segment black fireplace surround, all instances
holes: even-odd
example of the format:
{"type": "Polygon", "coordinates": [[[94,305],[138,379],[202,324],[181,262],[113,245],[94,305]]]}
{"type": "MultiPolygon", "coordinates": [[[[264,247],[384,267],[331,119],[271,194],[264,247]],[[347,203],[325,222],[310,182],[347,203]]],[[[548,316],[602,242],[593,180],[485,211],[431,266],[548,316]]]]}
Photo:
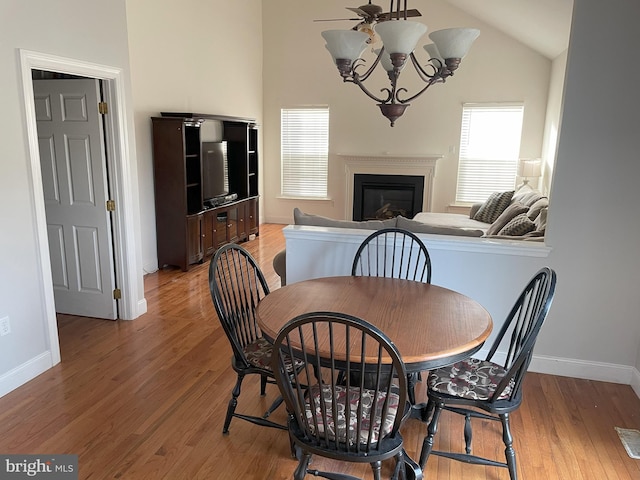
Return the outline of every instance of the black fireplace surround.
{"type": "Polygon", "coordinates": [[[402,175],[354,174],[353,221],[374,220],[382,220],[395,217],[399,215],[409,218],[422,211],[424,190],[424,176],[402,175]]]}

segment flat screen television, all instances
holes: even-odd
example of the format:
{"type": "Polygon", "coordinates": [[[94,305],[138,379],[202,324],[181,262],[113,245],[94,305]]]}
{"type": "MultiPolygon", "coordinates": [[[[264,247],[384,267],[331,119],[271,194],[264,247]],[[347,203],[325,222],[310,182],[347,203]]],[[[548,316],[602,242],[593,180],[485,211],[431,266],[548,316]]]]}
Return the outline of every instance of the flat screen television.
{"type": "Polygon", "coordinates": [[[202,142],[202,177],[203,199],[205,204],[209,203],[213,199],[219,198],[229,194],[228,177],[227,146],[227,141],[213,141],[209,142],[202,142]]]}

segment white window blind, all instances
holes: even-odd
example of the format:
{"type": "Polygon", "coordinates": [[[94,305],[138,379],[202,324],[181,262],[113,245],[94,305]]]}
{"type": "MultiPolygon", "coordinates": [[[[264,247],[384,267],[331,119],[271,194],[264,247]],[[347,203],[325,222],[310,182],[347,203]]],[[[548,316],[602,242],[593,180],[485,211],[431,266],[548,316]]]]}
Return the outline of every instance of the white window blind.
{"type": "Polygon", "coordinates": [[[296,197],[327,198],[328,160],[328,143],[329,109],[325,108],[298,108],[281,110],[281,152],[282,172],[281,187],[283,196],[296,197]]]}
{"type": "Polygon", "coordinates": [[[463,108],[456,201],[462,203],[483,202],[492,192],[514,190],[515,184],[521,137],[524,106],[520,104],[464,104],[463,108]]]}

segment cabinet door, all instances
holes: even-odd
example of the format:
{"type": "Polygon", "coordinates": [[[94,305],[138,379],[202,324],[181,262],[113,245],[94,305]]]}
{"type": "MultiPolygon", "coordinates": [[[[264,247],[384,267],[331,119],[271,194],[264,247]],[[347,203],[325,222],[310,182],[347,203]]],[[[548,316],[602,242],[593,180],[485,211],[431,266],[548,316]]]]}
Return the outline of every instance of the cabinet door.
{"type": "Polygon", "coordinates": [[[238,242],[239,238],[239,209],[237,205],[228,207],[227,212],[228,212],[227,219],[227,241],[231,243],[234,242],[238,242]]]}
{"type": "Polygon", "coordinates": [[[216,216],[214,211],[208,211],[203,214],[203,219],[202,223],[203,227],[202,234],[202,244],[204,256],[208,256],[213,254],[217,248],[215,240],[215,230],[216,216]]]}
{"type": "Polygon", "coordinates": [[[247,200],[245,208],[245,212],[247,235],[256,234],[256,236],[259,232],[258,211],[258,199],[256,198],[247,200]]]}
{"type": "Polygon", "coordinates": [[[247,240],[248,236],[248,224],[246,220],[246,208],[247,202],[240,202],[237,207],[238,220],[237,225],[237,233],[239,241],[247,240]]]}
{"type": "Polygon", "coordinates": [[[214,216],[215,219],[214,224],[214,240],[216,249],[222,246],[228,242],[227,237],[227,227],[228,209],[224,208],[225,209],[214,209],[214,216]]]}
{"type": "Polygon", "coordinates": [[[187,216],[188,254],[187,252],[188,264],[197,263],[203,259],[202,234],[202,215],[198,214],[199,215],[193,215],[187,216]]]}

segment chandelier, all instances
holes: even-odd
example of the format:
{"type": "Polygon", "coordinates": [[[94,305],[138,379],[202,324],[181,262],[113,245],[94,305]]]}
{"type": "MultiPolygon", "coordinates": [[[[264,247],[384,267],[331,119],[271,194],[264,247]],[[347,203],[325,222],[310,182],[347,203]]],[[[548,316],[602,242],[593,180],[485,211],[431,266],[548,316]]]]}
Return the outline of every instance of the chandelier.
{"type": "Polygon", "coordinates": [[[352,30],[329,30],[321,32],[326,45],[344,82],[354,83],[368,96],[377,102],[383,115],[389,120],[392,127],[397,119],[402,115],[412,100],[418,97],[435,83],[443,83],[448,77],[452,76],[474,41],[480,34],[480,30],[469,28],[451,28],[432,32],[428,37],[434,42],[423,47],[429,56],[428,64],[421,66],[414,53],[417,43],[427,30],[427,26],[419,22],[407,20],[408,16],[420,16],[417,10],[407,10],[407,0],[395,0],[391,0],[389,13],[382,13],[381,7],[370,3],[357,8],[347,8],[359,14],[363,21],[352,30]],[[424,84],[412,95],[405,88],[397,86],[400,75],[407,63],[412,63],[415,71],[424,84]],[[386,72],[389,80],[389,86],[381,89],[381,96],[376,96],[364,84],[380,63],[386,72]],[[372,50],[377,56],[369,68],[365,69],[366,60],[360,57],[369,45],[377,43],[378,39],[382,41],[382,48],[372,50]]]}

